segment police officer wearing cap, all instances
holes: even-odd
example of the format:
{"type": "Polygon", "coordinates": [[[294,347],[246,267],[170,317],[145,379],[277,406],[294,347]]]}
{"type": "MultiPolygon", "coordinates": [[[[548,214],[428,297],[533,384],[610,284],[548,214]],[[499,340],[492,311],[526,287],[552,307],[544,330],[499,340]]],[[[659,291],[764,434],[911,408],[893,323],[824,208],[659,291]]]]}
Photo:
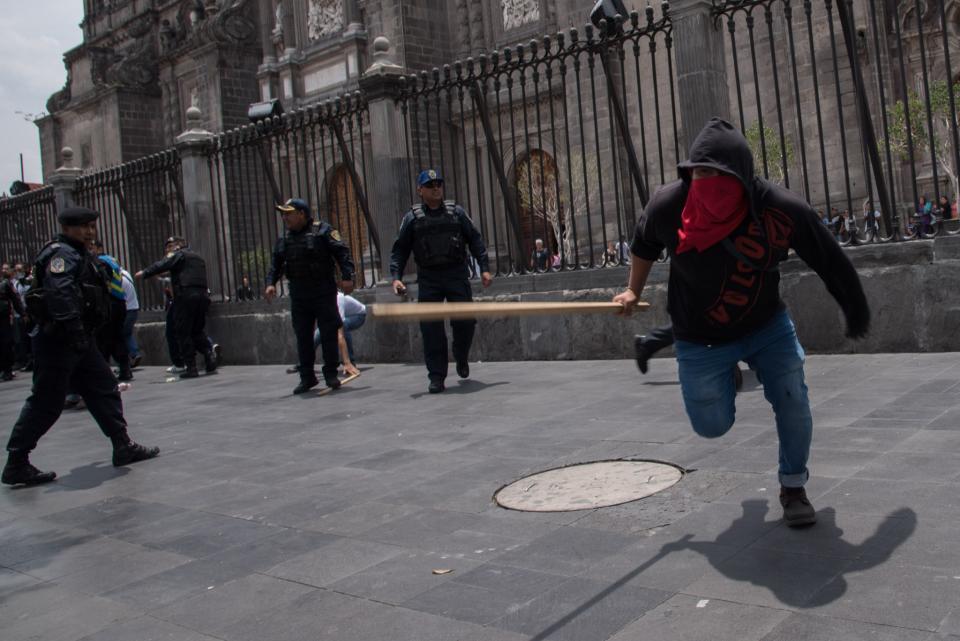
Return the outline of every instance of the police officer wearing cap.
{"type": "MultiPolygon", "coordinates": [[[[451,201],[444,201],[443,179],[435,169],[420,172],[417,182],[417,192],[423,202],[416,205],[404,216],[392,250],[390,268],[393,279],[393,289],[398,296],[407,291],[402,281],[404,268],[412,251],[418,270],[418,301],[423,302],[460,302],[473,300],[467,260],[467,251],[478,261],[483,287],[489,287],[492,282],[487,253],[482,237],[463,208],[451,201]]],[[[429,380],[429,393],[444,392],[448,366],[447,339],[442,320],[420,323],[424,347],[424,354],[429,380]]],[[[468,359],[476,324],[476,320],[459,320],[450,322],[453,335],[453,353],[458,375],[462,378],[470,377],[468,359]]]]}
{"type": "Polygon", "coordinates": [[[289,282],[292,321],[297,343],[300,383],[292,392],[300,395],[319,384],[314,371],[315,358],[314,329],[320,329],[323,364],[322,372],[325,384],[335,390],[342,385],[337,377],[339,362],[338,330],[342,325],[337,302],[336,266],[340,266],[341,290],[348,295],[353,290],[354,266],[348,246],[343,243],[338,232],[325,222],[314,223],[309,206],[303,199],[293,198],[275,208],[281,213],[287,232],[277,240],[272,257],[272,264],[266,278],[266,298],[271,301],[276,294],[276,285],[285,274],[289,282]]]}
{"type": "Polygon", "coordinates": [[[86,250],[96,238],[96,221],[100,213],[84,208],[68,208],[58,214],[62,232],[39,252],[34,268],[35,284],[26,296],[28,313],[38,323],[33,336],[35,366],[32,390],[13,429],[7,446],[8,460],[2,472],[2,482],[9,485],[46,483],[55,479],[55,472],[41,472],[30,463],[29,454],[60,415],[69,386],[84,399],[88,409],[105,435],[111,439],[113,446],[112,465],[121,466],[158,456],[159,448],[147,448],[132,441],[128,435],[117,381],[93,340],[94,333],[108,317],[108,286],[97,267],[96,258],[86,250]]]}
{"type": "Polygon", "coordinates": [[[195,378],[199,376],[196,360],[196,352],[202,354],[205,364],[205,371],[212,374],[217,368],[217,360],[205,333],[206,315],[210,305],[205,262],[200,255],[192,251],[183,239],[177,239],[174,248],[164,258],[136,274],[135,278],[149,278],[162,273],[170,273],[174,302],[172,309],[176,340],[185,370],[179,376],[184,379],[195,378]]]}

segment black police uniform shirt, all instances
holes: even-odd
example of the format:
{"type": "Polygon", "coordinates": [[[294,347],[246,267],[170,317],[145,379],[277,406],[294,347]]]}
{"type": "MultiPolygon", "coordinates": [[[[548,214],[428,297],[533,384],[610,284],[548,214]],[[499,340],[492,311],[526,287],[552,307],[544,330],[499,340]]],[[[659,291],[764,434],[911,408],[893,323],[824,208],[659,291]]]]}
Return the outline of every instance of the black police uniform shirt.
{"type": "MultiPolygon", "coordinates": [[[[405,267],[417,241],[416,234],[416,214],[412,208],[403,218],[391,253],[390,272],[394,280],[402,280],[405,267]]],[[[476,260],[481,273],[490,271],[488,254],[482,237],[463,208],[455,204],[453,215],[460,228],[461,238],[465,241],[466,247],[476,260]]],[[[469,271],[464,253],[463,259],[444,266],[425,266],[418,264],[418,277],[444,279],[469,279],[469,271]]],[[[431,209],[423,202],[422,206],[425,216],[437,217],[449,215],[445,202],[439,208],[431,209]]]]}
{"type": "Polygon", "coordinates": [[[353,281],[355,270],[349,247],[343,242],[338,232],[327,223],[322,221],[317,224],[309,224],[302,229],[296,231],[288,230],[284,236],[278,238],[273,251],[271,267],[266,277],[266,286],[275,286],[285,274],[290,284],[290,296],[305,296],[334,293],[337,289],[336,266],[339,265],[341,280],[353,281]]]}
{"type": "Polygon", "coordinates": [[[144,279],[163,273],[169,272],[174,295],[186,288],[204,292],[208,289],[205,262],[200,255],[188,249],[181,249],[170,253],[164,258],[143,270],[144,279]]]}
{"type": "Polygon", "coordinates": [[[59,323],[69,331],[93,331],[106,320],[107,306],[107,286],[97,266],[97,260],[86,249],[84,244],[61,234],[43,248],[37,256],[34,272],[38,276],[34,288],[41,292],[43,297],[43,312],[46,317],[38,320],[59,323]]]}
{"type": "Polygon", "coordinates": [[[779,293],[780,274],[777,265],[787,259],[790,248],[818,274],[846,314],[848,327],[855,326],[865,331],[869,320],[869,308],[856,270],[831,234],[825,229],[810,205],[797,195],[779,186],[754,176],[752,154],[743,136],[727,123],[715,118],[699,135],[692,146],[689,161],[680,165],[683,178],[657,189],[638,223],[631,248],[632,253],[644,260],[656,261],[665,247],[670,259],[668,306],[676,339],[702,344],[724,343],[736,340],[763,327],[784,305],[779,293]],[[701,252],[694,249],[677,254],[681,217],[689,187],[690,166],[708,166],[738,177],[743,182],[751,201],[750,212],[728,238],[733,247],[719,243],[701,252]]]}
{"type": "Polygon", "coordinates": [[[22,302],[18,293],[12,280],[5,278],[0,278],[0,324],[7,323],[11,318],[11,311],[15,312],[21,317],[24,313],[22,302]]]}

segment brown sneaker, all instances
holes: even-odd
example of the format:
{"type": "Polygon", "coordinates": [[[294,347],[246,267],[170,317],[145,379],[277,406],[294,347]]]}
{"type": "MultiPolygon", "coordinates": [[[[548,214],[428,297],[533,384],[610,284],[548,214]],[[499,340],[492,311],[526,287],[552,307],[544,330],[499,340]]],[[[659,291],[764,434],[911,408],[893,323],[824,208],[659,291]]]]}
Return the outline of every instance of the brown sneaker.
{"type": "Polygon", "coordinates": [[[793,527],[811,525],[815,523],[817,519],[815,511],[807,496],[804,488],[789,488],[781,486],[780,495],[780,502],[783,508],[783,518],[788,526],[793,527]]]}

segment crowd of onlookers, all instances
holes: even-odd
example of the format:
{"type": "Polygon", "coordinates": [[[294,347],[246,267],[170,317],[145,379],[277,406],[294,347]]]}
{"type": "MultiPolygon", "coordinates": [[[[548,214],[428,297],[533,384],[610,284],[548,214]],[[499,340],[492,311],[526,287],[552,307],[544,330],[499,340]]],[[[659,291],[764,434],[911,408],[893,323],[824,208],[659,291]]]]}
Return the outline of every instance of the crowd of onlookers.
{"type": "MultiPolygon", "coordinates": [[[[855,237],[862,242],[872,242],[880,240],[881,214],[876,202],[872,208],[870,201],[865,201],[859,220],[846,209],[841,210],[836,207],[831,207],[829,215],[822,209],[817,210],[818,216],[826,228],[832,232],[838,241],[846,242],[855,237]]],[[[932,234],[938,222],[958,218],[958,199],[942,195],[937,202],[923,194],[915,208],[910,208],[901,220],[902,233],[907,236],[932,234]]]]}

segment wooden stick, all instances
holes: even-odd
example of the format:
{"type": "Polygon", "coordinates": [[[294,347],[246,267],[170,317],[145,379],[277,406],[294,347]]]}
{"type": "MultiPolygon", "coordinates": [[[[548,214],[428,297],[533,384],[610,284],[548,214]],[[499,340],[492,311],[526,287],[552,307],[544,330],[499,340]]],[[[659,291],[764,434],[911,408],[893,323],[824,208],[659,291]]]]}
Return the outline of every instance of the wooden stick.
{"type": "MultiPolygon", "coordinates": [[[[366,308],[372,318],[387,321],[425,321],[449,319],[457,320],[463,319],[544,315],[561,315],[591,313],[618,313],[624,308],[621,304],[610,302],[464,302],[460,303],[426,303],[372,304],[366,308]]],[[[636,309],[645,310],[650,306],[647,302],[639,302],[636,309]]]]}

